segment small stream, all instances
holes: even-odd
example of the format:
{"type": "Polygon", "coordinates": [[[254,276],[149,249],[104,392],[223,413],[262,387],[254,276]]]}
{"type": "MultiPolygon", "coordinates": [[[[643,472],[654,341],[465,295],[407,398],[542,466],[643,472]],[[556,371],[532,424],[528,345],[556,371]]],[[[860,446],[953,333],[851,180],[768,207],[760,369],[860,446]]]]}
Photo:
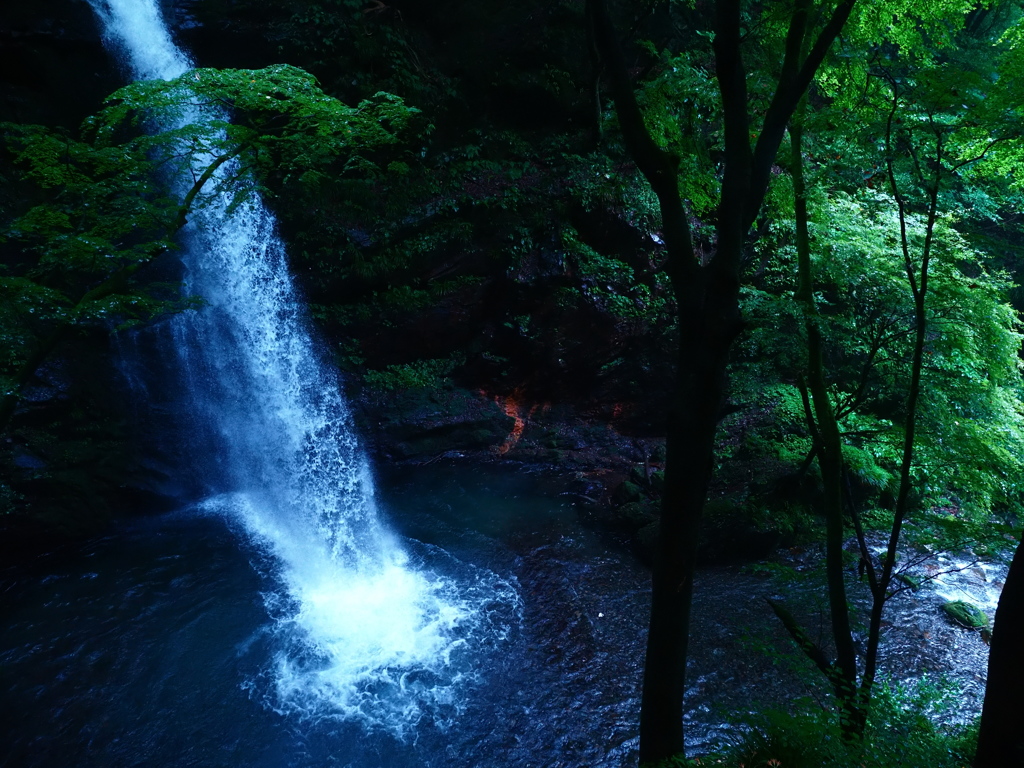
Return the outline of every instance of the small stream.
{"type": "MultiPolygon", "coordinates": [[[[193,509],[124,521],[108,535],[0,575],[4,619],[0,640],[0,732],[0,765],[5,766],[350,766],[354,768],[471,765],[614,767],[635,764],[640,680],[648,596],[646,571],[623,544],[584,525],[557,478],[499,468],[437,466],[392,469],[379,479],[381,503],[415,564],[464,583],[480,572],[493,574],[514,588],[518,601],[489,606],[508,633],[490,645],[476,645],[463,665],[458,700],[432,702],[403,734],[378,727],[339,709],[282,710],[276,691],[276,662],[289,642],[265,596],[277,589],[274,574],[259,564],[266,557],[234,518],[193,509]]],[[[703,570],[698,578],[687,719],[690,749],[708,750],[728,735],[723,713],[749,711],[759,702],[781,704],[809,692],[801,666],[763,599],[779,590],[777,582],[737,566],[703,570]]],[[[964,692],[963,715],[978,711],[987,649],[976,633],[956,627],[942,616],[935,588],[897,597],[887,628],[886,666],[904,678],[950,672],[964,692]]],[[[1000,575],[967,571],[955,577],[991,586],[1000,575]]],[[[805,616],[814,616],[812,596],[798,599],[805,616]]],[[[810,555],[796,553],[790,562],[809,562],[810,555]]]]}

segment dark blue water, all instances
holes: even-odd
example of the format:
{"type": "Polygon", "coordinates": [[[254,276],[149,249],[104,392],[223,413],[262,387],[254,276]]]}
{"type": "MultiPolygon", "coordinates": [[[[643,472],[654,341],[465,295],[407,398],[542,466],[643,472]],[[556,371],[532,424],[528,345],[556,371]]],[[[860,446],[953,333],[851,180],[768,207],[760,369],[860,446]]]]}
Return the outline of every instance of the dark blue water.
{"type": "MultiPolygon", "coordinates": [[[[268,610],[266,596],[280,588],[265,557],[231,519],[185,511],[122,522],[107,535],[0,574],[0,766],[246,766],[269,767],[542,766],[615,768],[635,764],[640,680],[648,603],[648,574],[624,546],[583,524],[557,478],[493,468],[436,466],[391,469],[380,482],[383,508],[417,565],[463,581],[484,568],[510,584],[520,598],[513,615],[502,615],[511,628],[505,637],[480,645],[460,665],[468,680],[448,711],[434,701],[404,739],[335,713],[278,712],[273,691],[274,659],[288,639],[268,610]]],[[[726,716],[810,694],[815,677],[774,619],[763,598],[780,593],[772,581],[740,567],[706,569],[697,576],[686,719],[689,748],[704,752],[735,736],[726,716]]],[[[980,708],[987,649],[977,635],[947,622],[934,589],[894,599],[884,633],[883,664],[898,680],[949,674],[960,692],[959,720],[980,708]]],[[[794,591],[788,600],[808,612],[821,597],[794,591]]]]}
{"type": "Polygon", "coordinates": [[[634,751],[641,643],[646,605],[646,573],[626,552],[609,551],[608,542],[579,524],[574,509],[561,501],[555,485],[530,474],[437,468],[384,482],[385,505],[415,560],[456,580],[483,566],[509,581],[523,598],[509,636],[477,651],[464,672],[474,677],[451,712],[432,710],[403,739],[323,711],[312,717],[274,711],[272,661],[282,640],[262,594],[277,587],[260,554],[226,518],[185,511],[123,522],[107,535],[2,576],[4,624],[0,634],[0,736],[0,766],[415,766],[470,765],[620,766],[628,762],[634,751]]]}

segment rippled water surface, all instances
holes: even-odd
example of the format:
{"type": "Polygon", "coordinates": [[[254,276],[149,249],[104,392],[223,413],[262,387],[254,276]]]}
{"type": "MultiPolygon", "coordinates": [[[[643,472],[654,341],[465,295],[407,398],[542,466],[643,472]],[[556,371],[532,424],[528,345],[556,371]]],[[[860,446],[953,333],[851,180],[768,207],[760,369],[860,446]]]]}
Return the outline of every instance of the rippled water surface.
{"type": "MultiPolygon", "coordinates": [[[[260,552],[229,517],[189,511],[125,522],[108,535],[2,575],[3,623],[0,636],[0,766],[373,766],[618,766],[634,764],[641,663],[647,611],[647,573],[625,547],[583,525],[558,481],[520,472],[437,466],[391,470],[382,481],[382,506],[417,567],[463,582],[486,570],[511,587],[518,600],[489,605],[508,635],[472,651],[455,666],[465,675],[457,701],[431,699],[403,737],[328,707],[281,709],[274,661],[294,638],[280,625],[267,598],[282,587],[260,552]]],[[[721,712],[750,710],[754,701],[781,703],[809,691],[790,670],[802,662],[762,653],[766,647],[788,652],[789,646],[763,599],[780,589],[768,579],[738,566],[704,570],[697,582],[687,719],[691,748],[708,748],[724,735],[721,712]]],[[[962,572],[962,585],[898,596],[886,627],[886,666],[900,678],[952,672],[968,714],[979,706],[987,649],[976,634],[954,626],[940,614],[941,591],[991,589],[1000,575],[975,568],[962,572]]],[[[812,592],[792,599],[810,620],[816,615],[812,592]]],[[[434,682],[426,675],[404,683],[429,689],[434,682]]]]}
{"type": "MultiPolygon", "coordinates": [[[[11,714],[0,720],[0,754],[10,766],[123,765],[386,766],[474,765],[621,765],[634,746],[638,653],[646,601],[644,570],[625,553],[610,552],[597,536],[576,524],[576,513],[535,477],[437,469],[430,488],[394,479],[385,499],[414,562],[457,581],[471,579],[484,568],[512,586],[519,602],[489,606],[509,628],[507,635],[479,648],[459,666],[466,679],[459,700],[427,707],[404,737],[329,708],[283,711],[276,705],[274,660],[290,640],[277,624],[266,595],[281,588],[260,553],[228,518],[190,511],[132,521],[78,549],[42,558],[28,568],[3,574],[5,624],[0,633],[0,709],[11,714]]],[[[431,679],[403,681],[429,690],[431,679]]]]}

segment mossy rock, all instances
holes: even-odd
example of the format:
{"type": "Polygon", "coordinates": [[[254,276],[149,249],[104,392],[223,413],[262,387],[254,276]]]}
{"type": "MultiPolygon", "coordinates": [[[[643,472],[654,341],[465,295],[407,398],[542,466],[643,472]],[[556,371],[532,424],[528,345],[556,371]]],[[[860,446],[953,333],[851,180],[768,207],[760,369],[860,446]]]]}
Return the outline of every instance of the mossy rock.
{"type": "Polygon", "coordinates": [[[912,591],[917,591],[923,585],[923,578],[907,573],[900,573],[896,575],[896,579],[906,585],[912,591]]]}
{"type": "Polygon", "coordinates": [[[641,528],[655,522],[658,518],[656,505],[649,502],[637,501],[625,504],[618,509],[617,516],[624,526],[635,529],[641,528]]]}
{"type": "Polygon", "coordinates": [[[614,500],[621,504],[639,501],[643,498],[643,493],[640,487],[636,483],[626,480],[617,488],[614,494],[614,500]]]}
{"type": "Polygon", "coordinates": [[[752,510],[729,497],[710,498],[705,504],[698,551],[698,562],[705,564],[722,563],[740,560],[757,560],[766,557],[784,541],[786,533],[777,520],[761,515],[752,514],[752,510]]]}
{"type": "Polygon", "coordinates": [[[403,459],[413,459],[433,456],[452,450],[486,450],[493,445],[500,444],[506,437],[515,421],[510,418],[505,422],[503,417],[454,422],[427,429],[412,423],[391,430],[394,456],[403,459]]]}
{"type": "Polygon", "coordinates": [[[952,601],[943,605],[943,609],[947,615],[957,623],[969,629],[981,630],[989,628],[989,620],[987,616],[981,609],[974,605],[963,601],[952,601]]]}
{"type": "Polygon", "coordinates": [[[665,474],[663,470],[654,471],[650,476],[650,479],[652,487],[655,492],[660,494],[664,492],[665,478],[665,474]]]}

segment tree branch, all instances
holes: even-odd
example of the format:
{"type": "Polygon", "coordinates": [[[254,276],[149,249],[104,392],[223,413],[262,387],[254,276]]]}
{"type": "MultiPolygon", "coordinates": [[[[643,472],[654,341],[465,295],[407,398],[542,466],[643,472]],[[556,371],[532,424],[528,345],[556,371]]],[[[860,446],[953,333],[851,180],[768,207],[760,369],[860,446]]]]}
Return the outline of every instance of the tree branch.
{"type": "MultiPolygon", "coordinates": [[[[766,192],[771,169],[788,123],[832,44],[844,26],[857,0],[845,0],[836,7],[815,41],[801,67],[788,81],[781,79],[766,113],[762,129],[755,146],[752,165],[751,194],[744,211],[744,219],[748,227],[756,219],[766,192]]],[[[787,38],[787,59],[789,55],[790,35],[795,35],[796,15],[801,12],[798,5],[787,38]]]]}
{"type": "Polygon", "coordinates": [[[668,252],[666,267],[677,296],[681,296],[695,276],[698,265],[694,257],[689,220],[679,192],[678,177],[679,158],[658,147],[647,128],[637,102],[619,42],[609,15],[606,0],[587,0],[586,8],[593,26],[594,41],[603,60],[623,135],[627,149],[658,198],[662,216],[662,231],[668,252]]]}
{"type": "Polygon", "coordinates": [[[831,681],[835,671],[820,647],[812,641],[806,632],[789,610],[780,603],[769,598],[765,598],[767,602],[797,645],[815,665],[831,681]]]}

